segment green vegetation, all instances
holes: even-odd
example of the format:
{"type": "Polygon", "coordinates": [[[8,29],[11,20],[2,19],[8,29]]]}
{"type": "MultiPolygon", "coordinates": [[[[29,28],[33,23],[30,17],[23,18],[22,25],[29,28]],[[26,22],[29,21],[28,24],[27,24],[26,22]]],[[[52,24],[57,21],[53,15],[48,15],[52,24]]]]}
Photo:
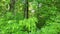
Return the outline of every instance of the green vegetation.
{"type": "Polygon", "coordinates": [[[60,0],[0,0],[0,34],[60,34],[60,0]]]}

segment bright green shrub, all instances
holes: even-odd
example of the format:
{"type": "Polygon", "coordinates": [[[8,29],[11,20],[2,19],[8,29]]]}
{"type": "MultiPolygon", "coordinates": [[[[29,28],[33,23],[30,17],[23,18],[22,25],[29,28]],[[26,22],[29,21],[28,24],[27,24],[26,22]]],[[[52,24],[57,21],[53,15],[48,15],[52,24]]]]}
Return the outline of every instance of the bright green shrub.
{"type": "Polygon", "coordinates": [[[37,22],[37,19],[33,17],[33,18],[26,19],[22,21],[19,21],[19,25],[22,26],[21,29],[23,27],[27,28],[28,31],[32,31],[36,29],[36,25],[35,22],[37,22]],[[23,25],[23,26],[22,25],[23,25]]]}
{"type": "Polygon", "coordinates": [[[43,34],[58,34],[58,33],[60,29],[59,25],[60,26],[59,24],[60,24],[60,23],[49,23],[51,24],[49,24],[46,26],[42,28],[40,33],[43,34]]]}
{"type": "Polygon", "coordinates": [[[36,26],[35,22],[37,22],[37,19],[33,17],[34,18],[32,18],[21,20],[18,22],[15,21],[17,20],[10,20],[4,21],[6,20],[0,20],[0,24],[1,22],[0,27],[0,31],[1,29],[0,34],[10,34],[14,33],[12,34],[20,33],[20,34],[26,33],[26,34],[31,31],[36,31],[36,26]],[[23,32],[24,33],[22,33],[22,32],[23,32]]]}

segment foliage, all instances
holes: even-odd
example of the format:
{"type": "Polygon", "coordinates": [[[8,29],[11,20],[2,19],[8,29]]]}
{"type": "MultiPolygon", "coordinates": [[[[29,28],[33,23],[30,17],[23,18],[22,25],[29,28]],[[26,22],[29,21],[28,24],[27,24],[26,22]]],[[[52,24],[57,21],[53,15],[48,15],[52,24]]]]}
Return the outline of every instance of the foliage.
{"type": "Polygon", "coordinates": [[[38,21],[36,21],[37,19],[33,17],[34,18],[32,18],[21,20],[18,22],[15,21],[17,20],[7,20],[7,21],[0,19],[0,31],[1,29],[0,33],[1,34],[1,33],[4,34],[8,33],[6,34],[15,33],[13,34],[20,33],[21,32],[23,34],[22,32],[24,32],[24,30],[26,34],[27,33],[31,31],[35,31],[33,30],[37,31],[35,30],[36,28],[36,24],[34,23],[38,21]],[[32,26],[31,27],[31,25],[32,25],[32,26]]]}
{"type": "Polygon", "coordinates": [[[60,0],[30,0],[28,1],[29,5],[28,4],[29,8],[28,7],[29,11],[27,12],[29,12],[28,16],[30,17],[27,19],[24,18],[24,11],[25,7],[24,9],[25,5],[24,2],[25,4],[25,0],[16,0],[14,7],[14,10],[12,11],[8,10],[10,9],[10,0],[0,0],[0,34],[60,34],[60,9],[59,11],[60,7],[60,3],[59,5],[60,1],[59,3],[60,0]]]}

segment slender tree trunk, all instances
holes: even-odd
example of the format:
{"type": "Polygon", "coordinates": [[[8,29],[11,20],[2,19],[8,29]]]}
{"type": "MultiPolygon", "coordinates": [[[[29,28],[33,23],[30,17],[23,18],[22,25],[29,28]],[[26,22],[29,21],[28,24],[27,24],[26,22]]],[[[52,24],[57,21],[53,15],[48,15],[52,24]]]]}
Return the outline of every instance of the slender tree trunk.
{"type": "Polygon", "coordinates": [[[15,16],[15,12],[14,9],[16,0],[10,0],[10,7],[9,11],[11,11],[15,16]]]}
{"type": "Polygon", "coordinates": [[[13,11],[14,10],[15,0],[10,0],[10,11],[13,11]]]}
{"type": "Polygon", "coordinates": [[[24,9],[24,17],[27,18],[28,18],[28,0],[25,0],[25,2],[24,6],[25,4],[24,9]]]}

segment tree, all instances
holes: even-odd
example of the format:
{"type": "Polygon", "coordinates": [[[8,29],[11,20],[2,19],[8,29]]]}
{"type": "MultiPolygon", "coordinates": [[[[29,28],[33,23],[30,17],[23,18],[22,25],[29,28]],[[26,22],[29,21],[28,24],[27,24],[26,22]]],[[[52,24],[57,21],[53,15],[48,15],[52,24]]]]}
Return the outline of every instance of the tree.
{"type": "Polygon", "coordinates": [[[28,18],[28,0],[25,0],[25,2],[24,6],[25,4],[24,9],[24,17],[27,18],[28,18]]]}
{"type": "Polygon", "coordinates": [[[14,13],[15,16],[15,14],[14,9],[16,0],[10,0],[10,11],[14,13]]]}

